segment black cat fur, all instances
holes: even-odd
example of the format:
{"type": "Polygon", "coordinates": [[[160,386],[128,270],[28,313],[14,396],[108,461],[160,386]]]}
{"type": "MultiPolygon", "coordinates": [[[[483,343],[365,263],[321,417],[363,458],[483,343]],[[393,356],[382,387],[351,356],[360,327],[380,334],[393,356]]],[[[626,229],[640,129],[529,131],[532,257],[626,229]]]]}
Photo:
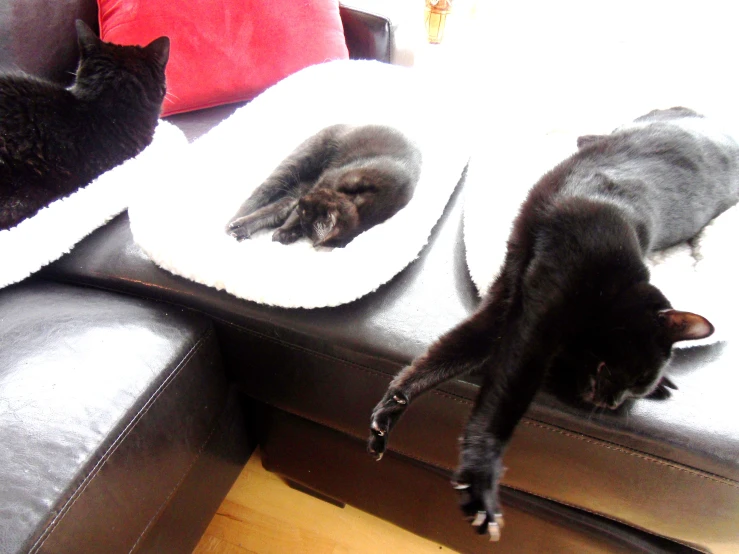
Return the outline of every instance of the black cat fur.
{"type": "Polygon", "coordinates": [[[475,369],[483,371],[483,383],[462,438],[460,461],[453,483],[459,492],[462,510],[479,530],[497,541],[503,521],[498,498],[501,457],[516,426],[547,377],[586,403],[615,410],[627,399],[668,395],[667,387],[675,388],[663,373],[674,342],[707,337],[714,331],[712,325],[700,315],[674,310],[660,291],[650,283],[644,258],[647,253],[691,238],[713,218],[737,202],[739,187],[739,147],[731,138],[702,130],[707,121],[685,107],[653,111],[607,136],[581,137],[578,152],[543,176],[529,194],[516,219],[508,243],[503,268],[476,312],[441,338],[393,379],[386,394],[373,410],[368,451],[378,459],[383,456],[390,430],[415,397],[445,381],[475,369]]]}
{"type": "Polygon", "coordinates": [[[357,126],[335,125],[324,129],[304,142],[274,170],[270,176],[251,195],[228,224],[227,232],[239,240],[244,240],[261,229],[279,227],[273,234],[273,240],[289,245],[302,237],[308,237],[315,246],[343,247],[361,233],[390,218],[410,201],[420,174],[421,153],[401,132],[389,127],[376,125],[357,126]]]}
{"type": "Polygon", "coordinates": [[[160,37],[145,47],[115,45],[101,41],[87,25],[78,20],[76,24],[80,54],[80,60],[73,84],[69,88],[24,74],[11,74],[0,76],[0,229],[10,229],[52,202],[76,191],[104,172],[135,156],[151,142],[166,91],[164,70],[169,56],[169,38],[160,37]]]}

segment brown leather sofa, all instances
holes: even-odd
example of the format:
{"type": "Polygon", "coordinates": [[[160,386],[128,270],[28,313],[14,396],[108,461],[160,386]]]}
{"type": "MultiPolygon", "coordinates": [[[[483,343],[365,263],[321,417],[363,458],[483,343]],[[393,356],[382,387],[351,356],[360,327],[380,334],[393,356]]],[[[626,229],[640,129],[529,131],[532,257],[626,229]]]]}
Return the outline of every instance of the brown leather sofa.
{"type": "MultiPolygon", "coordinates": [[[[501,542],[493,545],[474,534],[459,512],[449,478],[457,456],[457,440],[478,388],[474,374],[446,385],[416,401],[392,434],[391,451],[378,464],[365,453],[369,414],[393,375],[443,332],[471,312],[478,301],[466,270],[461,230],[463,179],[419,259],[377,292],[343,307],[313,310],[286,310],[250,303],[172,275],[152,264],[133,242],[125,213],[100,229],[35,278],[0,293],[0,436],[7,452],[0,457],[0,472],[16,467],[9,487],[0,482],[0,550],[65,552],[186,551],[212,511],[256,439],[262,444],[264,464],[304,490],[363,509],[462,552],[739,552],[739,421],[733,400],[739,350],[732,342],[679,351],[668,369],[679,390],[665,401],[640,400],[615,413],[589,413],[542,392],[518,429],[504,460],[508,468],[502,487],[506,524],[501,542]],[[77,358],[91,352],[88,365],[121,384],[112,416],[90,400],[99,395],[92,368],[79,373],[77,358]],[[45,401],[66,378],[79,380],[84,393],[69,399],[71,404],[93,405],[80,420],[71,407],[47,410],[45,401]],[[125,365],[150,364],[151,375],[129,384],[125,365]],[[21,397],[8,397],[7,382],[25,383],[21,397]],[[39,416],[32,424],[22,411],[35,402],[39,416]],[[156,341],[172,341],[159,352],[156,341]],[[27,484],[44,485],[38,494],[27,484]],[[115,422],[104,429],[98,419],[115,422]]],[[[390,33],[387,20],[343,9],[345,27],[361,56],[388,60],[390,33]]],[[[236,109],[228,106],[170,117],[193,140],[236,109]]]]}
{"type": "MultiPolygon", "coordinates": [[[[144,552],[191,552],[257,443],[262,419],[259,405],[245,397],[223,365],[218,337],[211,319],[195,311],[147,299],[38,275],[0,291],[0,552],[89,553],[144,552]]],[[[0,6],[0,71],[24,71],[65,83],[76,64],[77,48],[74,21],[78,18],[97,28],[96,0],[12,0],[0,6]]],[[[354,57],[388,58],[391,44],[388,21],[357,10],[342,9],[347,41],[354,57]]],[[[199,133],[197,120],[187,132],[199,133]]]]}

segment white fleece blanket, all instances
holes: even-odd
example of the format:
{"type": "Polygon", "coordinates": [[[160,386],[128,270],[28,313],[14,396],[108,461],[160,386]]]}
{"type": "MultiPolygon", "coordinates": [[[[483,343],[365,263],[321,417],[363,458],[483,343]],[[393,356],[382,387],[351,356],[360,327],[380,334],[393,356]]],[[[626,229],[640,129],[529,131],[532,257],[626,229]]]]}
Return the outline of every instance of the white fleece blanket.
{"type": "Polygon", "coordinates": [[[465,134],[459,128],[465,118],[449,117],[450,107],[441,85],[427,82],[413,70],[369,61],[336,61],[309,67],[286,78],[237,111],[190,146],[186,159],[176,167],[165,182],[149,183],[128,209],[135,242],[162,268],[197,282],[223,290],[241,298],[275,306],[310,308],[341,305],[368,294],[392,278],[418,256],[464,170],[469,154],[465,134]],[[420,179],[410,203],[387,221],[358,236],[344,248],[315,249],[305,238],[289,246],[271,241],[271,229],[241,243],[225,232],[226,225],[247,197],[298,144],[321,129],[335,123],[384,124],[398,128],[419,146],[423,159],[420,179]]]}
{"type": "Polygon", "coordinates": [[[160,173],[163,160],[188,144],[183,133],[172,124],[160,120],[151,144],[136,157],[131,159],[101,175],[89,184],[67,197],[55,201],[32,217],[24,220],[15,227],[0,232],[0,288],[22,280],[71,250],[73,246],[90,233],[126,209],[134,183],[160,173]]]}
{"type": "MultiPolygon", "coordinates": [[[[529,190],[543,174],[577,150],[576,139],[581,134],[607,133],[619,125],[607,126],[579,133],[556,131],[535,133],[527,132],[517,139],[507,135],[499,145],[492,141],[473,153],[469,165],[465,189],[464,235],[467,262],[471,277],[480,295],[484,295],[497,275],[503,263],[507,239],[518,211],[529,190]],[[519,148],[511,148],[510,144],[520,144],[519,148]]],[[[651,282],[661,290],[676,309],[698,313],[709,319],[717,329],[712,336],[702,340],[676,343],[677,347],[689,347],[726,340],[735,327],[733,320],[739,306],[739,290],[736,286],[734,264],[737,238],[739,234],[739,206],[735,206],[712,221],[690,244],[682,243],[666,250],[653,253],[647,261],[651,274],[651,282]]]]}

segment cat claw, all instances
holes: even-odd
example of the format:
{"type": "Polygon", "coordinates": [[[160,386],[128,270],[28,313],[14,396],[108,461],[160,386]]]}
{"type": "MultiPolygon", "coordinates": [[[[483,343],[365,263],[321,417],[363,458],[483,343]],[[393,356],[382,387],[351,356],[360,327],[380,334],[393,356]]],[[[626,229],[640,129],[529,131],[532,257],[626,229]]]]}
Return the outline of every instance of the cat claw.
{"type": "Polygon", "coordinates": [[[496,522],[489,522],[487,528],[487,530],[490,538],[488,539],[492,542],[496,542],[500,540],[501,536],[501,532],[500,525],[496,522]]]}
{"type": "Polygon", "coordinates": [[[504,526],[504,519],[502,513],[496,513],[491,521],[486,511],[479,511],[473,516],[468,517],[468,521],[471,521],[471,525],[478,528],[478,533],[483,534],[487,531],[490,542],[496,542],[500,540],[501,535],[501,531],[504,526]]]}
{"type": "Polygon", "coordinates": [[[377,423],[374,420],[371,424],[371,431],[367,449],[368,453],[375,458],[375,461],[380,461],[384,454],[386,442],[385,436],[386,432],[380,429],[377,423]]]}
{"type": "Polygon", "coordinates": [[[471,523],[472,526],[477,527],[481,526],[485,521],[487,518],[487,513],[484,511],[478,511],[474,517],[474,518],[471,523]]]}
{"type": "Polygon", "coordinates": [[[394,424],[406,408],[409,400],[402,392],[393,393],[389,390],[383,398],[374,409],[371,417],[370,430],[370,434],[368,442],[368,452],[379,461],[386,449],[388,435],[394,424]]]}
{"type": "Polygon", "coordinates": [[[234,238],[240,241],[250,238],[250,234],[247,229],[242,226],[241,222],[237,221],[234,221],[229,223],[226,229],[227,233],[234,238]]]}
{"type": "Polygon", "coordinates": [[[395,394],[392,398],[395,402],[402,405],[406,405],[407,403],[407,399],[404,398],[399,396],[400,395],[395,394]]]}
{"type": "Polygon", "coordinates": [[[469,488],[471,484],[460,483],[453,481],[452,482],[452,487],[456,490],[465,490],[469,488]]]}
{"type": "Polygon", "coordinates": [[[384,455],[384,447],[382,450],[378,450],[372,447],[373,446],[368,446],[367,451],[377,462],[381,461],[384,455]]]}
{"type": "Polygon", "coordinates": [[[494,516],[494,520],[497,525],[502,529],[504,527],[505,523],[504,518],[502,513],[496,513],[494,516]]]}
{"type": "Polygon", "coordinates": [[[378,422],[373,421],[371,425],[372,430],[373,430],[381,437],[385,435],[385,431],[382,430],[377,423],[378,422]]]}

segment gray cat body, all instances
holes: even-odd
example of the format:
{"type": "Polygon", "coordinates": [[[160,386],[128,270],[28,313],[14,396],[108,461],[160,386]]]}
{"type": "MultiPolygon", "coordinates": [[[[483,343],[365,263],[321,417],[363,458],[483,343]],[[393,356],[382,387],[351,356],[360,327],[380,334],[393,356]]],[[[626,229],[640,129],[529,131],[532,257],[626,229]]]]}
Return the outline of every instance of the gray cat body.
{"type": "Polygon", "coordinates": [[[637,229],[640,243],[644,252],[665,248],[692,238],[712,219],[739,201],[739,144],[712,121],[687,108],[672,108],[667,110],[656,110],[616,130],[611,135],[579,137],[578,143],[581,153],[560,191],[560,196],[594,198],[612,203],[628,212],[637,229]]]}

